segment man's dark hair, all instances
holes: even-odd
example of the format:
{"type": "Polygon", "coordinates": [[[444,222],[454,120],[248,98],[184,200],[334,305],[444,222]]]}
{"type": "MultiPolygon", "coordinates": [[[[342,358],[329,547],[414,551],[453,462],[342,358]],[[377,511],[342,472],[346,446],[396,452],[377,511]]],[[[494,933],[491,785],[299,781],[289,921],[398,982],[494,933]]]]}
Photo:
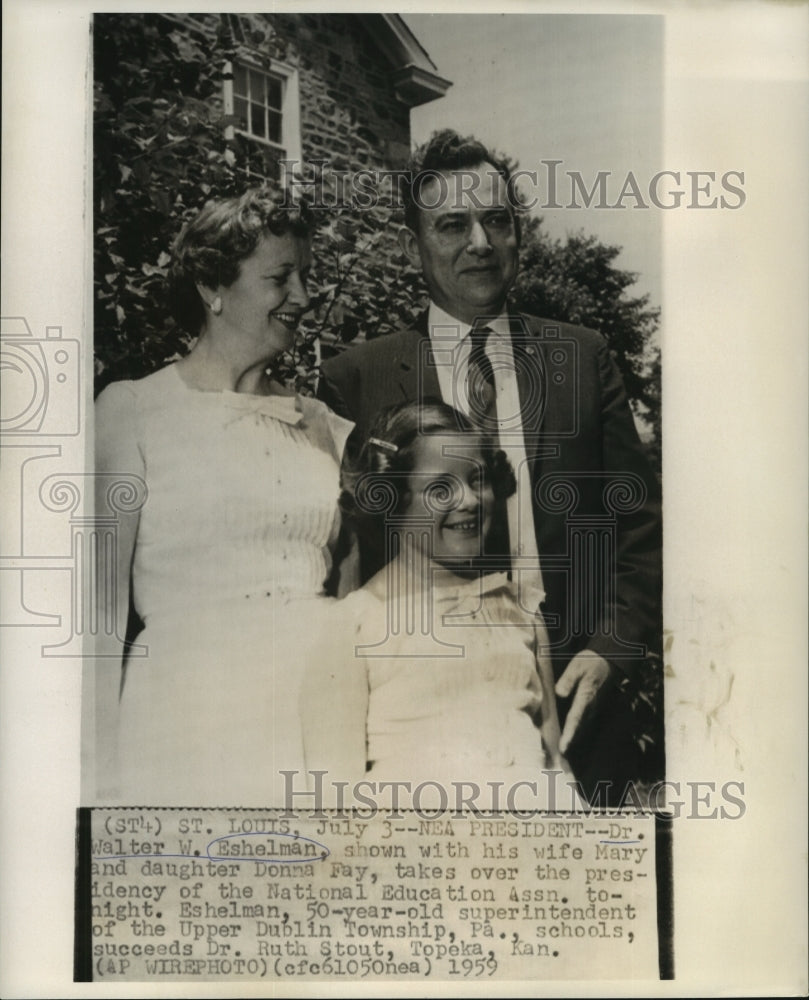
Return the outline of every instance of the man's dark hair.
{"type": "Polygon", "coordinates": [[[414,151],[402,181],[401,190],[405,223],[413,232],[418,233],[420,212],[419,197],[422,185],[438,172],[450,172],[474,168],[488,163],[506,182],[508,204],[512,213],[518,241],[521,235],[519,214],[522,207],[511,170],[507,162],[493,153],[481,142],[472,136],[462,136],[452,129],[444,129],[433,133],[428,141],[414,151]]]}

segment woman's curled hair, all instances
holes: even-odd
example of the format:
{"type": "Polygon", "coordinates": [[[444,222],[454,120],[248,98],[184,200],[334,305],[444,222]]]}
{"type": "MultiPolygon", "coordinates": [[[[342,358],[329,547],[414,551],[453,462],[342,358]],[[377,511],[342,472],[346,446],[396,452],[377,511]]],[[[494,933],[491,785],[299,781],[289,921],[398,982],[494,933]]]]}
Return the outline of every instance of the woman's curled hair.
{"type": "Polygon", "coordinates": [[[304,238],[310,237],[313,226],[312,213],[304,201],[292,201],[288,193],[265,186],[248,190],[242,196],[209,201],[195,217],[182,229],[173,246],[169,277],[169,291],[172,314],[179,325],[193,335],[197,335],[204,324],[205,310],[197,289],[198,283],[212,288],[230,286],[239,275],[241,262],[256,249],[262,237],[268,234],[282,236],[288,233],[304,238]]]}

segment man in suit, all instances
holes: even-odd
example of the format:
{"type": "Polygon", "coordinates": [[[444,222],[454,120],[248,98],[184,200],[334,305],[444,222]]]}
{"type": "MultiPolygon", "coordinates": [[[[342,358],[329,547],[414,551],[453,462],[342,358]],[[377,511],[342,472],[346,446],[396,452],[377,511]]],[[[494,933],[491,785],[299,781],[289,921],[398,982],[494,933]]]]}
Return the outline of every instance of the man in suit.
{"type": "Polygon", "coordinates": [[[506,297],[517,275],[520,238],[518,203],[511,174],[481,143],[448,130],[436,134],[415,156],[404,192],[405,222],[398,237],[404,254],[422,271],[430,296],[429,310],[415,327],[350,348],[323,364],[319,395],[336,410],[355,421],[360,440],[381,408],[400,401],[440,397],[496,432],[517,473],[518,491],[509,506],[507,540],[514,575],[538,581],[546,595],[542,608],[548,627],[561,713],[564,718],[561,744],[586,792],[593,796],[598,781],[610,782],[605,801],[620,802],[625,784],[637,776],[638,761],[622,679],[648,666],[648,653],[658,651],[661,638],[661,545],[659,488],[640,444],[620,376],[603,339],[593,331],[509,311],[506,297]]]}

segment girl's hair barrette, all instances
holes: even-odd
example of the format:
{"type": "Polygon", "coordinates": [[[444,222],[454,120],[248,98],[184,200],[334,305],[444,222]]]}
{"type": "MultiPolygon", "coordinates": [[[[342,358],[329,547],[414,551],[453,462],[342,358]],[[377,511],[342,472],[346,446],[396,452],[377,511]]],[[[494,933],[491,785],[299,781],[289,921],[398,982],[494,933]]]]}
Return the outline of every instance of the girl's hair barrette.
{"type": "Polygon", "coordinates": [[[393,453],[399,452],[398,446],[390,442],[385,441],[375,437],[369,437],[368,442],[369,444],[393,453]]]}

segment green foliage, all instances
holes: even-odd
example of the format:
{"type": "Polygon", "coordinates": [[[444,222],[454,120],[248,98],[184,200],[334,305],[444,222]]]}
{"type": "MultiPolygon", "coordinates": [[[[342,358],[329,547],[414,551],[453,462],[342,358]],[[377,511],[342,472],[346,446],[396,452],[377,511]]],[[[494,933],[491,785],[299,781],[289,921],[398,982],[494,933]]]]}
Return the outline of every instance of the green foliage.
{"type": "Polygon", "coordinates": [[[659,321],[659,309],[649,307],[649,295],[632,297],[627,293],[636,280],[636,274],[615,267],[614,261],[622,248],[601,243],[595,236],[580,233],[568,236],[565,241],[550,237],[542,228],[540,219],[532,218],[524,223],[520,273],[512,293],[514,304],[523,311],[596,329],[605,337],[621,373],[633,408],[648,424],[658,445],[660,438],[660,353],[653,340],[659,321]]]}
{"type": "Polygon", "coordinates": [[[368,183],[365,189],[374,192],[368,199],[373,206],[353,205],[350,195],[343,189],[349,165],[335,158],[326,168],[308,168],[303,179],[310,183],[302,189],[316,205],[335,206],[315,209],[322,214],[323,223],[316,232],[313,243],[313,265],[308,287],[312,302],[311,312],[302,325],[301,334],[294,352],[280,363],[279,374],[299,390],[307,391],[316,382],[318,360],[346,347],[355,341],[383,336],[412,323],[426,305],[426,292],[419,272],[413,269],[398,247],[397,232],[400,223],[396,209],[397,195],[388,182],[368,183]]]}
{"type": "Polygon", "coordinates": [[[633,738],[639,750],[639,779],[653,781],[661,779],[665,772],[665,748],[663,710],[664,700],[662,656],[650,651],[644,661],[620,682],[623,696],[628,700],[632,720],[633,738]]]}
{"type": "Polygon", "coordinates": [[[235,192],[238,182],[228,158],[217,97],[221,88],[223,54],[203,40],[193,39],[157,15],[98,15],[94,21],[94,208],[96,228],[95,261],[95,315],[96,367],[100,384],[119,378],[146,375],[187,350],[187,338],[167,315],[164,286],[171,243],[184,222],[212,191],[235,192]]]}

